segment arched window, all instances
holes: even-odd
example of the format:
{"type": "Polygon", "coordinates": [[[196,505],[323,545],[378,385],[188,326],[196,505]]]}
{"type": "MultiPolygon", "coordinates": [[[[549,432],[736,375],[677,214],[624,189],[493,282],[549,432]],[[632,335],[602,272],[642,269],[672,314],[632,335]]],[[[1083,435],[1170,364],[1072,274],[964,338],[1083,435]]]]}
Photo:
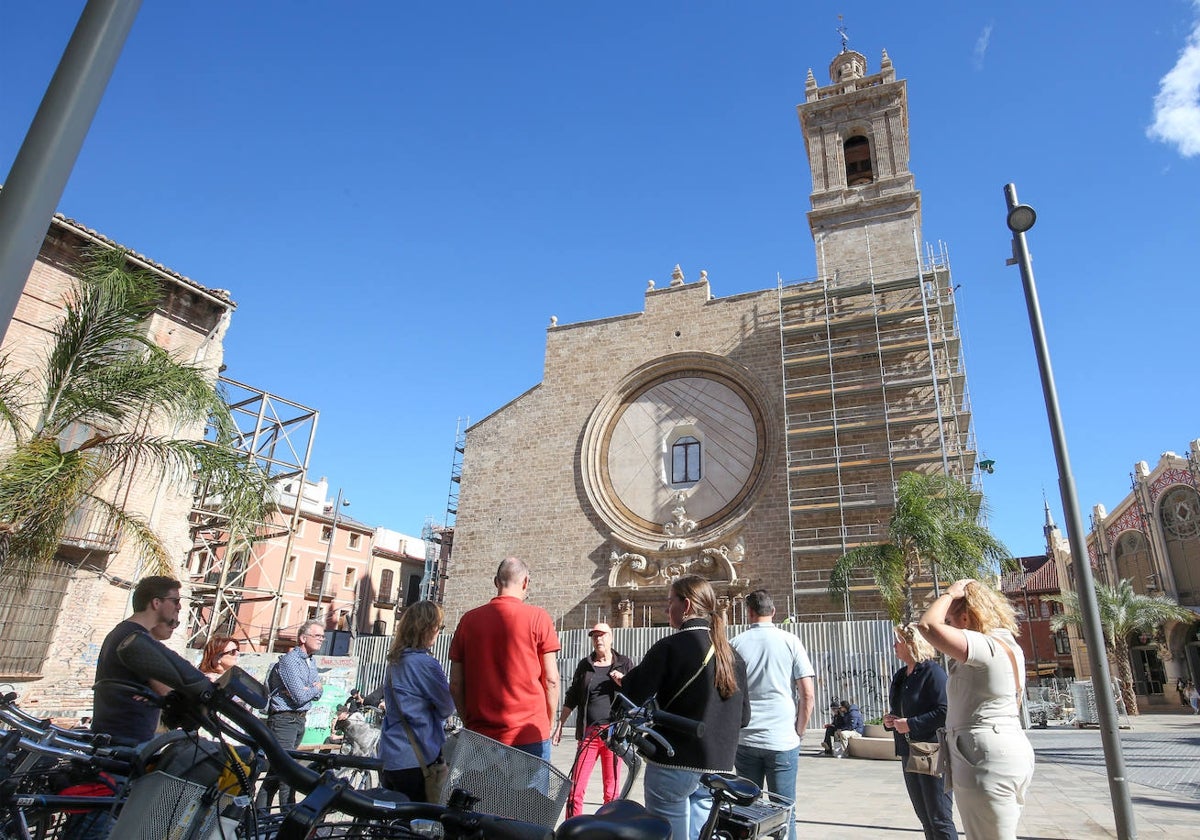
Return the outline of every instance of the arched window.
{"type": "Polygon", "coordinates": [[[846,170],[846,182],[848,187],[854,187],[872,183],[874,179],[871,158],[869,141],[864,135],[854,135],[846,140],[843,147],[846,170]]]}
{"type": "Polygon", "coordinates": [[[1168,562],[1174,577],[1177,591],[1175,595],[1180,603],[1197,603],[1200,598],[1200,496],[1194,488],[1187,486],[1175,486],[1165,493],[1160,501],[1159,516],[1163,528],[1168,562]]]}
{"type": "Polygon", "coordinates": [[[1117,538],[1114,548],[1114,556],[1118,578],[1129,580],[1135,592],[1141,595],[1147,594],[1149,588],[1156,583],[1153,578],[1148,543],[1141,531],[1127,530],[1117,538]]]}
{"type": "Polygon", "coordinates": [[[701,478],[701,442],[696,438],[689,435],[678,438],[671,446],[671,484],[685,484],[698,482],[701,478]]]}
{"type": "Polygon", "coordinates": [[[381,571],[380,577],[379,592],[376,600],[380,602],[390,603],[394,602],[392,595],[394,576],[393,570],[389,569],[385,569],[381,571]]]}

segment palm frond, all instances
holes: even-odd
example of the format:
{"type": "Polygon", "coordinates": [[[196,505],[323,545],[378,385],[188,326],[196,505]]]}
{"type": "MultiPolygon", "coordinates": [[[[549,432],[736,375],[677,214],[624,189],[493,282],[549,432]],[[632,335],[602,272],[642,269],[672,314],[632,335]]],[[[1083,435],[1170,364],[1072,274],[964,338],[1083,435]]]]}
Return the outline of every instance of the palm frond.
{"type": "Polygon", "coordinates": [[[28,407],[26,403],[28,396],[29,386],[25,375],[19,371],[14,372],[10,368],[10,360],[6,354],[0,357],[0,422],[9,429],[18,441],[22,439],[27,429],[27,425],[24,419],[28,407]]]}
{"type": "Polygon", "coordinates": [[[21,587],[36,573],[52,563],[67,524],[78,509],[89,491],[99,480],[96,462],[79,451],[63,452],[54,439],[35,438],[18,445],[0,461],[0,528],[8,534],[7,554],[0,572],[0,578],[14,578],[21,587]]]}
{"type": "Polygon", "coordinates": [[[904,579],[905,569],[903,553],[892,543],[857,547],[838,559],[831,570],[828,588],[831,597],[840,597],[849,594],[853,572],[860,570],[868,572],[877,586],[891,617],[895,620],[901,615],[904,598],[904,579]]]}
{"type": "Polygon", "coordinates": [[[155,574],[173,576],[179,571],[174,568],[168,553],[157,535],[143,517],[127,512],[121,507],[101,497],[89,494],[88,500],[107,514],[111,522],[117,526],[120,534],[131,542],[138,556],[142,574],[155,574]]]}
{"type": "Polygon", "coordinates": [[[846,593],[849,570],[857,568],[871,569],[890,614],[908,619],[913,611],[913,583],[936,573],[945,577],[982,577],[1010,559],[1008,550],[978,519],[985,509],[982,498],[961,481],[946,475],[909,472],[897,478],[895,506],[887,524],[889,542],[853,550],[836,563],[829,588],[831,594],[846,593]],[[926,567],[935,563],[938,569],[926,567]]]}

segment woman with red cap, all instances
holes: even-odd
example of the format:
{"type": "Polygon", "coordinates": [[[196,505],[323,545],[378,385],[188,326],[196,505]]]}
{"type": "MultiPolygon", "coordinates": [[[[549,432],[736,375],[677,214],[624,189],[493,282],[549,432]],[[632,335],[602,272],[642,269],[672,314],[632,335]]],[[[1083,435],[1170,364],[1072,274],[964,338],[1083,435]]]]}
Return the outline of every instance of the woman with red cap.
{"type": "Polygon", "coordinates": [[[580,709],[576,721],[577,752],[572,773],[572,789],[567,816],[582,814],[584,794],[595,763],[600,760],[603,782],[603,800],[606,804],[616,798],[619,772],[617,758],[605,745],[602,735],[602,727],[611,722],[612,706],[619,682],[634,665],[630,658],[612,650],[613,632],[607,623],[599,622],[589,632],[594,650],[579,662],[565,696],[560,718],[552,734],[553,744],[559,745],[564,724],[573,710],[580,709]]]}

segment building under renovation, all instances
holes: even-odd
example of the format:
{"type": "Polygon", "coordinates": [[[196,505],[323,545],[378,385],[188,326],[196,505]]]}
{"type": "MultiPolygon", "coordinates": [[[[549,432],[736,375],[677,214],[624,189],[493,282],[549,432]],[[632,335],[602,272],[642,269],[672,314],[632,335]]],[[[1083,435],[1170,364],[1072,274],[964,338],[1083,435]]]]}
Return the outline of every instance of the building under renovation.
{"type": "Polygon", "coordinates": [[[798,114],[812,174],[810,225],[816,250],[817,279],[724,298],[714,297],[705,271],[691,281],[677,265],[668,285],[648,288],[642,313],[548,328],[543,381],[467,430],[451,562],[444,597],[449,620],[490,597],[496,564],[509,554],[525,558],[533,569],[530,598],[573,627],[601,618],[622,626],[665,624],[666,586],[681,573],[699,573],[712,581],[737,620],[745,593],[763,585],[797,618],[882,618],[873,585],[864,580],[844,601],[827,595],[829,569],[848,548],[883,541],[897,477],[904,471],[943,471],[970,481],[976,464],[948,254],[923,244],[920,195],[910,171],[907,91],[885,51],[878,73],[868,74],[865,56],[845,48],[830,64],[830,84],[820,87],[810,70],[798,114]]]}

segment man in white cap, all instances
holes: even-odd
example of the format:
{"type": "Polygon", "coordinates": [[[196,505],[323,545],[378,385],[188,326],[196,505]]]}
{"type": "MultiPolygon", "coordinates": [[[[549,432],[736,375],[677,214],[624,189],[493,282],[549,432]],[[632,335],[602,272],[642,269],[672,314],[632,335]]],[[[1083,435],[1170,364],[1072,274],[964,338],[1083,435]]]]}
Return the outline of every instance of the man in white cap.
{"type": "Polygon", "coordinates": [[[613,633],[608,623],[598,622],[589,633],[594,651],[579,662],[566,693],[559,720],[551,736],[554,744],[560,743],[563,727],[574,708],[579,710],[576,721],[577,754],[576,767],[567,816],[582,814],[584,794],[595,762],[600,760],[603,780],[603,800],[606,804],[616,798],[619,774],[618,759],[606,746],[601,735],[602,727],[611,721],[613,701],[621,679],[633,666],[632,660],[612,649],[613,633]]]}

